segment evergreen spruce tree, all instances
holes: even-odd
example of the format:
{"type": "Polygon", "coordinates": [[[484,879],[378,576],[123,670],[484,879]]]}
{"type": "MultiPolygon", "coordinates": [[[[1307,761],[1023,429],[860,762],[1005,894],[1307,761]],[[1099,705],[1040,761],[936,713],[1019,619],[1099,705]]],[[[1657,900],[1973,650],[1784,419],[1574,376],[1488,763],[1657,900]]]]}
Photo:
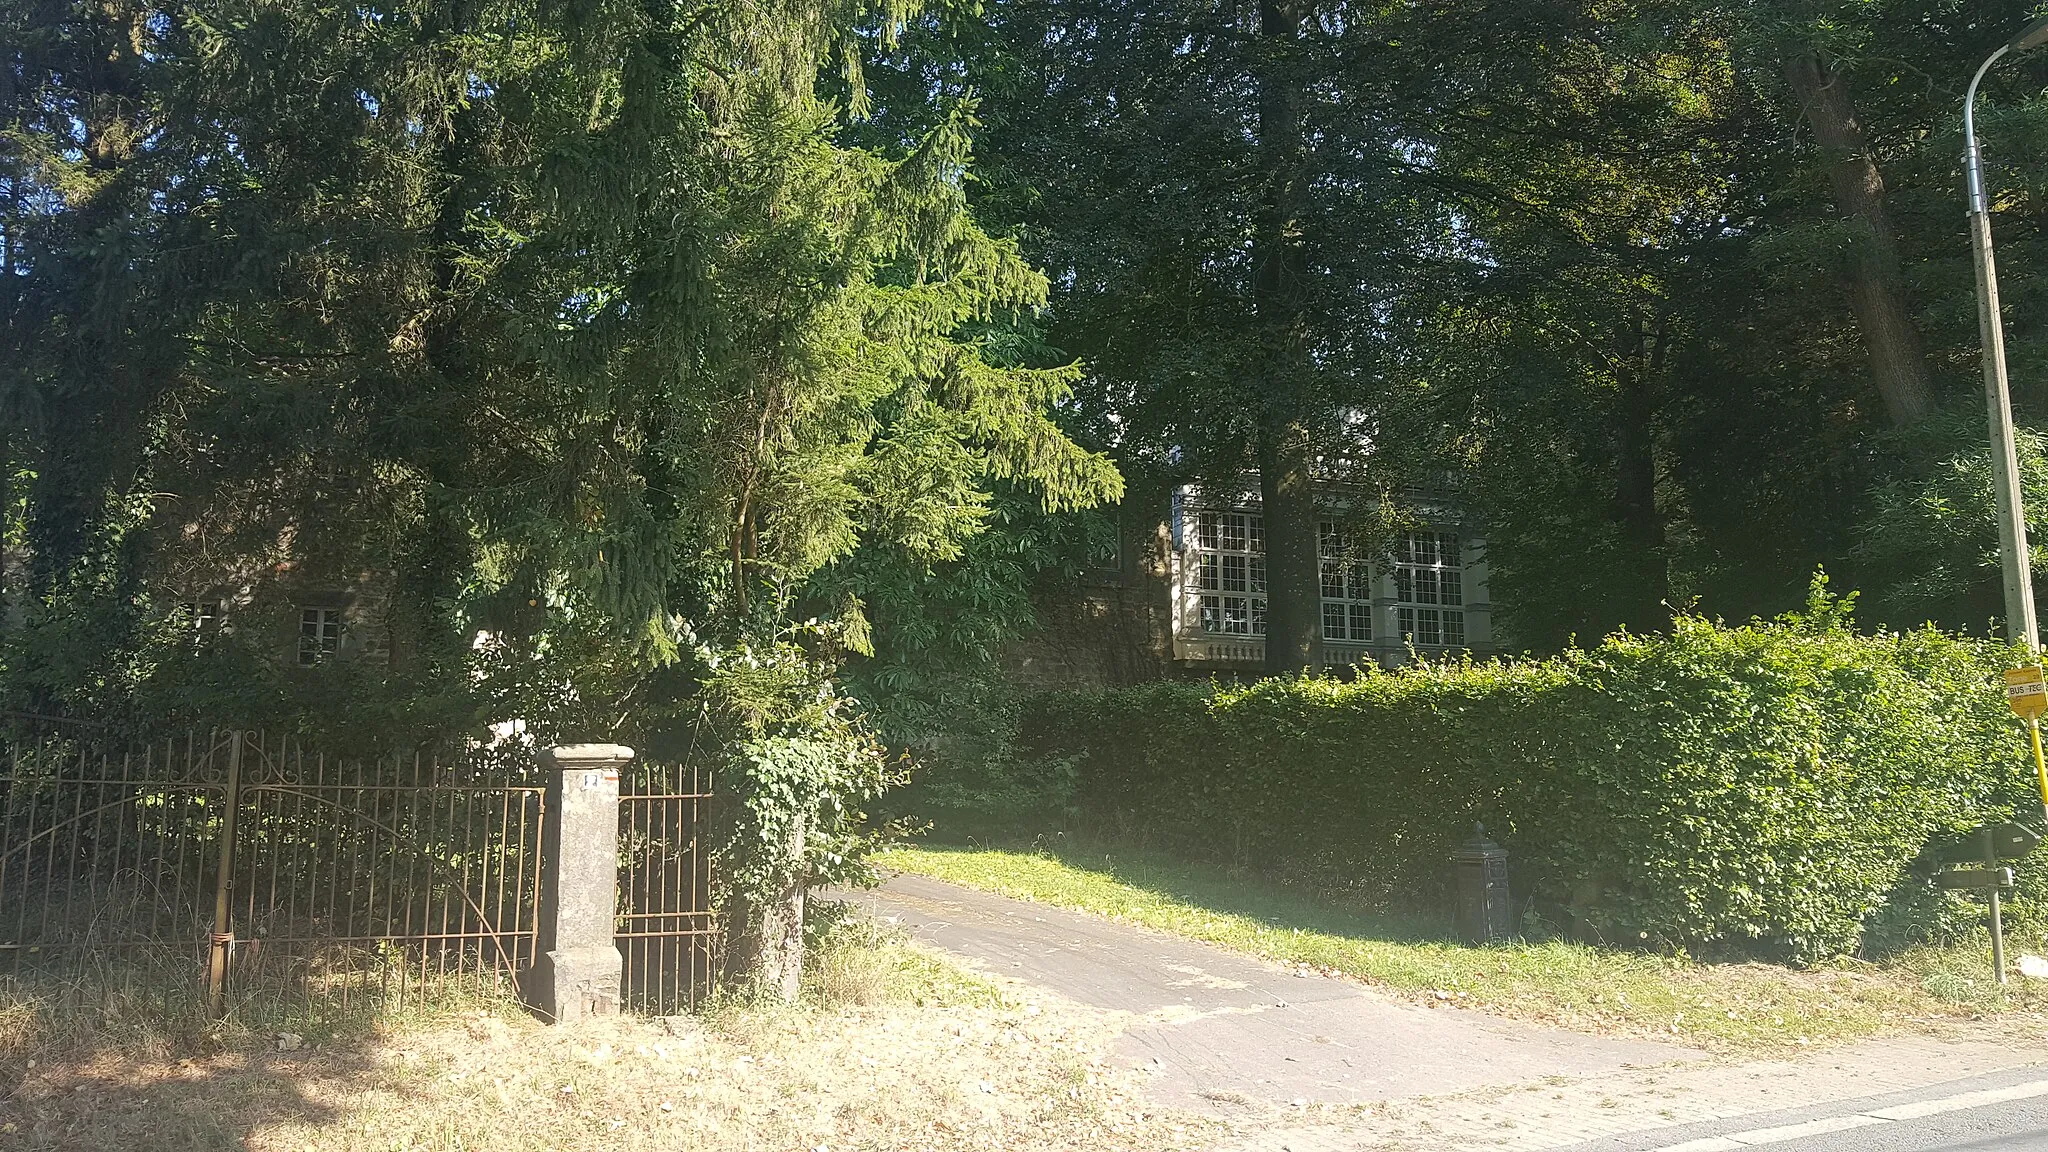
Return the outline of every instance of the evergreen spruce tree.
{"type": "MultiPolygon", "coordinates": [[[[864,30],[887,32],[909,13],[835,4],[420,2],[394,7],[226,0],[167,11],[94,3],[10,8],[6,356],[0,379],[18,419],[12,468],[35,474],[27,520],[45,618],[133,598],[159,558],[196,534],[268,560],[307,555],[395,569],[393,661],[417,679],[460,679],[479,630],[531,656],[590,654],[576,692],[586,717],[661,711],[662,667],[691,655],[724,668],[785,643],[810,580],[866,541],[889,541],[927,563],[953,558],[989,522],[993,485],[1011,483],[1054,511],[1115,498],[1121,480],[1104,458],[1080,449],[1050,420],[1075,371],[997,366],[974,333],[978,322],[1039,307],[1047,281],[965,211],[972,106],[956,101],[903,147],[886,152],[839,144],[851,103],[820,93],[822,73],[845,85],[864,30]]],[[[838,748],[772,817],[784,834],[730,849],[792,858],[734,865],[732,876],[776,873],[731,902],[740,966],[791,993],[802,946],[788,907],[808,881],[806,845],[824,838],[844,762],[876,754],[843,717],[746,697],[723,714],[726,756],[761,749],[763,708],[838,748]]],[[[859,601],[842,598],[836,634],[859,648],[859,601]]],[[[739,791],[731,799],[743,815],[770,801],[739,791]]],[[[788,692],[817,692],[813,676],[793,676],[788,692]]]]}

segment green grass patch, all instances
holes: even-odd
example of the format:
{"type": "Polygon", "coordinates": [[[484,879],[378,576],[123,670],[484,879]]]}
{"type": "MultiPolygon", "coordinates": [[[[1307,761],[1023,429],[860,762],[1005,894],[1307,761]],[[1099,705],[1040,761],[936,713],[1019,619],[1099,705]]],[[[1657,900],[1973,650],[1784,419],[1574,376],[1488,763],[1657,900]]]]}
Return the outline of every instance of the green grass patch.
{"type": "Polygon", "coordinates": [[[804,975],[806,1000],[810,1006],[823,1008],[904,1005],[919,1007],[997,1009],[1013,1007],[1012,999],[990,980],[938,957],[908,938],[904,932],[849,915],[837,921],[812,944],[804,975]]]}
{"type": "Polygon", "coordinates": [[[2048,1002],[2019,979],[2004,990],[1992,981],[1985,951],[1920,949],[1880,965],[1848,959],[1805,970],[1759,963],[1700,964],[1684,957],[1615,950],[1555,939],[1470,947],[1444,938],[1441,923],[1374,914],[1286,886],[1141,853],[916,847],[895,849],[876,858],[879,865],[1038,903],[1086,912],[1207,942],[1286,965],[1300,965],[1361,980],[1424,1003],[1468,1007],[1585,1030],[1655,1037],[1722,1050],[1755,1050],[1843,1040],[1893,1030],[1924,1030],[1989,1012],[2036,1011],[2048,1002]]]}

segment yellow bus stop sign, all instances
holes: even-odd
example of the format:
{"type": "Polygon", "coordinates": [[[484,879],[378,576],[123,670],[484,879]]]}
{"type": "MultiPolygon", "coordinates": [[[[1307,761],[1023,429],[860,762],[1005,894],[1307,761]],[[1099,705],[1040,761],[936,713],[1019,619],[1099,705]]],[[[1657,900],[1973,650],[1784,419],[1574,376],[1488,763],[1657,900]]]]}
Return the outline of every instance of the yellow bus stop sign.
{"type": "Polygon", "coordinates": [[[2048,711],[2048,681],[2044,681],[2042,668],[2037,665],[2004,671],[2009,705],[2016,714],[2028,720],[2037,720],[2048,711]]]}

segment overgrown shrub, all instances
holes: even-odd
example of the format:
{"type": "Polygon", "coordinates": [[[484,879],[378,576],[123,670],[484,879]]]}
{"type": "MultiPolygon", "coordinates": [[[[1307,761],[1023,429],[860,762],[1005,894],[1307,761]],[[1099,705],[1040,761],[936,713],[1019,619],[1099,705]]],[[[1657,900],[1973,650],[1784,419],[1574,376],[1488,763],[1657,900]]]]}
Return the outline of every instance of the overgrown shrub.
{"type": "Polygon", "coordinates": [[[702,654],[706,666],[702,689],[709,753],[716,765],[721,830],[716,850],[718,899],[727,935],[729,972],[786,1000],[798,995],[804,957],[805,895],[810,887],[866,879],[865,858],[891,831],[872,826],[862,807],[903,780],[903,765],[889,757],[852,704],[835,689],[829,665],[786,637],[769,642],[702,654]]]}
{"type": "Polygon", "coordinates": [[[1934,632],[1856,634],[1847,598],[1831,597],[1818,577],[1807,613],[1735,628],[1688,616],[1667,636],[1614,635],[1596,648],[1545,660],[1422,663],[1354,679],[1276,678],[1237,688],[1167,683],[1104,693],[1045,696],[1027,712],[1026,731],[1039,754],[1075,759],[1078,803],[1094,817],[1175,848],[1352,882],[1393,903],[1440,903],[1447,893],[1449,855],[1479,820],[1512,852],[1516,892],[1537,912],[1599,940],[1806,961],[1947,932],[1962,909],[1932,890],[1925,848],[1983,820],[2037,813],[2020,730],[1995,683],[2007,650],[1934,632]]]}

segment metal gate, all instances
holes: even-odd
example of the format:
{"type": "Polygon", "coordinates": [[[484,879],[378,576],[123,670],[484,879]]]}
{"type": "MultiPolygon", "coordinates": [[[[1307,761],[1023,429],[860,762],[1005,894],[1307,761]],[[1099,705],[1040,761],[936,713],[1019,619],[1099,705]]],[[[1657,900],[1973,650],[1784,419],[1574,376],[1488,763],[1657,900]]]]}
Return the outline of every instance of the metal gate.
{"type": "MultiPolygon", "coordinates": [[[[232,731],[197,733],[115,750],[88,728],[65,724],[0,742],[0,973],[84,972],[173,998],[202,993],[213,1011],[314,1022],[365,1008],[394,1007],[450,991],[505,990],[534,961],[546,789],[529,755],[336,757],[291,738],[232,731]]],[[[641,763],[628,769],[619,800],[620,878],[617,931],[627,1008],[667,1015],[695,1007],[711,989],[717,961],[708,854],[700,834],[710,801],[709,774],[683,763],[641,763]]]]}
{"type": "Polygon", "coordinates": [[[711,905],[709,852],[702,836],[711,798],[711,775],[693,764],[654,762],[634,763],[621,781],[619,835],[621,863],[619,922],[614,936],[624,961],[622,992],[628,1009],[651,1015],[671,1015],[695,1007],[714,985],[718,937],[711,905]]]}
{"type": "Polygon", "coordinates": [[[216,928],[208,974],[210,992],[224,978],[228,994],[282,997],[294,1008],[316,1011],[325,1004],[346,1012],[353,998],[366,994],[395,1005],[427,992],[506,988],[533,961],[544,790],[530,767],[465,758],[450,762],[417,753],[369,760],[336,760],[289,739],[268,739],[245,735],[239,765],[230,763],[236,823],[222,842],[232,848],[225,928],[216,928]]]}
{"type": "Polygon", "coordinates": [[[192,734],[116,753],[69,729],[10,742],[0,773],[0,972],[96,970],[171,995],[200,983],[213,1010],[316,1020],[371,1004],[396,1007],[427,993],[503,986],[532,960],[543,790],[530,767],[419,755],[340,759],[309,749],[294,738],[235,732],[192,734]]]}

